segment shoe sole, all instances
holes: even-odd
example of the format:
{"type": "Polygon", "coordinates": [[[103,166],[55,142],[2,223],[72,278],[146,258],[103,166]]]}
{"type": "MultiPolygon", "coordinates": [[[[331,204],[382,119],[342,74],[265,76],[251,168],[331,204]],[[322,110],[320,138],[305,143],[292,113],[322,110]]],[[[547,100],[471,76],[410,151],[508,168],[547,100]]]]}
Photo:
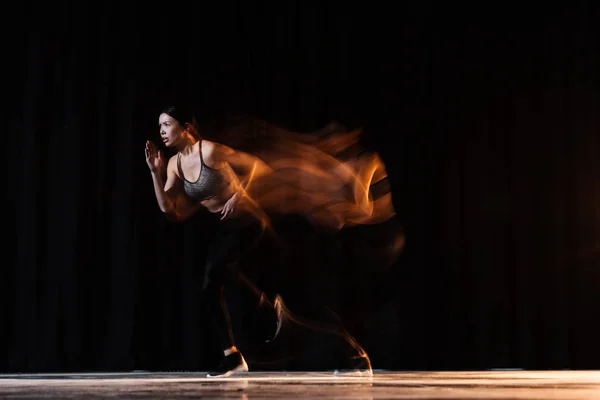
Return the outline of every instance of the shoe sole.
{"type": "Polygon", "coordinates": [[[207,376],[209,378],[226,378],[231,376],[235,374],[248,372],[249,370],[248,366],[245,360],[242,361],[244,362],[235,368],[222,374],[212,374],[208,373],[207,376]]]}

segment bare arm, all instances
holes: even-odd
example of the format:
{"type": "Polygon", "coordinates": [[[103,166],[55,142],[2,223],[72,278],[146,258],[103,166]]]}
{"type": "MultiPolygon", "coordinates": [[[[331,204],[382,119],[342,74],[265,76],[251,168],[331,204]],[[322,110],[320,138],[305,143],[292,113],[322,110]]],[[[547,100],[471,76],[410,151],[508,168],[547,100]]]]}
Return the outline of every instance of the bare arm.
{"type": "Polygon", "coordinates": [[[157,171],[151,173],[154,187],[155,194],[160,210],[164,213],[168,220],[175,222],[182,222],[186,220],[190,217],[201,207],[201,203],[193,204],[182,191],[181,182],[175,171],[176,165],[176,158],[172,157],[169,161],[166,169],[166,173],[157,171]]]}

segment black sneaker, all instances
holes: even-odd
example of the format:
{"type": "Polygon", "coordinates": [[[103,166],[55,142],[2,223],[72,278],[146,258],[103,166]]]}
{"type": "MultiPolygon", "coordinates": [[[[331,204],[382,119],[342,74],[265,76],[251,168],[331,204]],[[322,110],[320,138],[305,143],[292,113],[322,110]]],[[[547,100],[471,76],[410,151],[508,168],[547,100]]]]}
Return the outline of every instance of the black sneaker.
{"type": "Polygon", "coordinates": [[[244,358],[240,352],[237,351],[230,354],[224,358],[218,367],[216,371],[208,373],[207,377],[213,377],[223,378],[228,377],[234,374],[248,372],[249,368],[244,358]]]}

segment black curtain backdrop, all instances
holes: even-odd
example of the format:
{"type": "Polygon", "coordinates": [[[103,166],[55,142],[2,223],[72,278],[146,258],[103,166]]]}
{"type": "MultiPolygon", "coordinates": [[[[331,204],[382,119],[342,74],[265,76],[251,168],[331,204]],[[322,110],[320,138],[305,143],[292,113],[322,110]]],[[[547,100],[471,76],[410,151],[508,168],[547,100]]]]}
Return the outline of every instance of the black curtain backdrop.
{"type": "MultiPolygon", "coordinates": [[[[158,108],[176,96],[193,103],[205,122],[229,113],[243,112],[297,131],[317,130],[331,120],[365,128],[365,139],[386,161],[396,207],[407,234],[406,249],[388,273],[381,291],[385,294],[367,321],[363,343],[377,369],[591,369],[600,367],[598,314],[600,306],[598,115],[598,47],[595,14],[591,8],[483,8],[431,5],[285,2],[267,5],[256,3],[127,4],[109,1],[13,5],[5,17],[15,23],[4,28],[4,112],[1,144],[5,151],[4,241],[0,286],[0,370],[7,372],[153,369],[157,370],[209,369],[217,360],[213,339],[202,317],[197,291],[213,223],[202,213],[184,224],[168,224],[156,205],[143,151],[145,139],[158,140],[158,108]]],[[[311,285],[316,265],[326,265],[331,249],[319,241],[304,241],[304,259],[285,266],[298,285],[311,285]]],[[[290,299],[290,309],[302,310],[302,298],[290,299]]]]}

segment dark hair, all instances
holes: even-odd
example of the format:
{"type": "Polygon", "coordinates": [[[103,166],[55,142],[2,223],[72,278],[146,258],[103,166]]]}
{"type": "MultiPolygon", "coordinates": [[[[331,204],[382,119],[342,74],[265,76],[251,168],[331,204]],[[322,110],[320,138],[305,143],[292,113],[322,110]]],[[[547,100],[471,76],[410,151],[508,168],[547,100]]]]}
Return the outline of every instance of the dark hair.
{"type": "Polygon", "coordinates": [[[199,127],[191,107],[183,105],[173,104],[164,107],[161,111],[161,113],[165,113],[176,120],[183,126],[186,124],[190,124],[194,128],[192,132],[199,136],[199,127]]]}

